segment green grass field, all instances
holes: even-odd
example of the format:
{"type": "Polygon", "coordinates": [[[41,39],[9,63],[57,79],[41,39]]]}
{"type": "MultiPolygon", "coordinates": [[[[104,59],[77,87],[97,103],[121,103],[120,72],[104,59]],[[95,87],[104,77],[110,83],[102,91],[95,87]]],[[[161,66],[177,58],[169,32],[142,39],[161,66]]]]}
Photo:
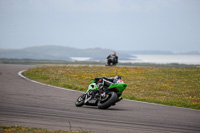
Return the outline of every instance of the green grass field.
{"type": "Polygon", "coordinates": [[[31,128],[19,126],[4,126],[0,125],[0,133],[91,133],[91,131],[83,130],[82,129],[77,131],[72,131],[71,127],[70,126],[69,131],[56,130],[52,130],[37,128],[31,128]]]}
{"type": "Polygon", "coordinates": [[[90,81],[96,77],[103,77],[101,76],[113,77],[116,75],[122,75],[124,82],[128,85],[122,96],[124,98],[134,100],[156,103],[175,106],[197,109],[200,109],[200,67],[126,67],[122,66],[116,67],[94,66],[84,65],[79,66],[71,65],[53,65],[51,66],[38,67],[30,69],[24,73],[25,76],[37,81],[61,87],[73,89],[75,90],[86,91],[90,81]]]}

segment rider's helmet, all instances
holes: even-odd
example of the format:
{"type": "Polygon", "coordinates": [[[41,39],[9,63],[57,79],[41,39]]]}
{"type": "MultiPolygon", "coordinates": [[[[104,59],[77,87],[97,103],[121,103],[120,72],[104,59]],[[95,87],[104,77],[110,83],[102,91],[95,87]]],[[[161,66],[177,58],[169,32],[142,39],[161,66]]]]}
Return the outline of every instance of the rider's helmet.
{"type": "Polygon", "coordinates": [[[112,54],[115,55],[116,55],[116,52],[114,50],[112,54]]]}
{"type": "Polygon", "coordinates": [[[122,77],[120,75],[116,75],[114,78],[114,83],[116,83],[120,78],[122,81],[122,77]]]}

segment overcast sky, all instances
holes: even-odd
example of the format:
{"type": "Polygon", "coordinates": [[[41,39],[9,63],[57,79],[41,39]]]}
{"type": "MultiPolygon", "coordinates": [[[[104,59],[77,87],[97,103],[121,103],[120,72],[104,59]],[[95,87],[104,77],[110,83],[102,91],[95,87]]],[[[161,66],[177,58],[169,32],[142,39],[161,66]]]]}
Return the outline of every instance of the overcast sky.
{"type": "Polygon", "coordinates": [[[68,46],[78,48],[94,48],[98,47],[119,50],[170,50],[179,52],[196,50],[200,51],[200,0],[0,0],[0,48],[21,48],[33,46],[52,45],[68,46]]]}

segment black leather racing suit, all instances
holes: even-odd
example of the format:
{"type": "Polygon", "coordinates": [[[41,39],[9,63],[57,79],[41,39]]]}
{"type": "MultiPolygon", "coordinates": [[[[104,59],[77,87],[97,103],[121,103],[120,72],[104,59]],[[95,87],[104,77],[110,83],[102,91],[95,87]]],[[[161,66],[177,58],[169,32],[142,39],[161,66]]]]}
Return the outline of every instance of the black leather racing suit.
{"type": "MultiPolygon", "coordinates": [[[[118,56],[115,54],[110,54],[107,58],[107,59],[111,59],[115,65],[116,64],[118,63],[118,56]]],[[[108,61],[108,63],[109,63],[109,62],[108,61]]]]}
{"type": "Polygon", "coordinates": [[[100,77],[96,78],[95,77],[95,82],[96,82],[98,87],[100,88],[98,89],[102,89],[104,86],[108,87],[113,83],[114,79],[114,78],[100,77]]]}
{"type": "MultiPolygon", "coordinates": [[[[98,90],[100,93],[104,88],[104,86],[108,87],[113,83],[115,79],[114,78],[100,77],[99,78],[95,78],[95,81],[99,89],[98,90]]],[[[119,97],[117,102],[121,101],[123,99],[119,97]]]]}

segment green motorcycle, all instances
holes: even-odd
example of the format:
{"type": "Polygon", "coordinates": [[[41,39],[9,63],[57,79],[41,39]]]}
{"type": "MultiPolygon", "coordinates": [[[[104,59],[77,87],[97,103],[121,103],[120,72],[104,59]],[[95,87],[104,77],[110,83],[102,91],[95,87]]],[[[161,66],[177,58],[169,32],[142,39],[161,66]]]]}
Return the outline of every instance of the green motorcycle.
{"type": "Polygon", "coordinates": [[[128,85],[124,83],[122,79],[120,79],[113,83],[109,86],[103,86],[103,89],[99,90],[98,85],[99,87],[98,82],[96,84],[95,80],[92,80],[88,87],[88,90],[84,94],[79,97],[75,103],[76,106],[79,107],[84,106],[82,105],[98,106],[99,109],[106,109],[113,105],[114,105],[118,102],[122,100],[120,97],[127,86],[128,85]]]}

